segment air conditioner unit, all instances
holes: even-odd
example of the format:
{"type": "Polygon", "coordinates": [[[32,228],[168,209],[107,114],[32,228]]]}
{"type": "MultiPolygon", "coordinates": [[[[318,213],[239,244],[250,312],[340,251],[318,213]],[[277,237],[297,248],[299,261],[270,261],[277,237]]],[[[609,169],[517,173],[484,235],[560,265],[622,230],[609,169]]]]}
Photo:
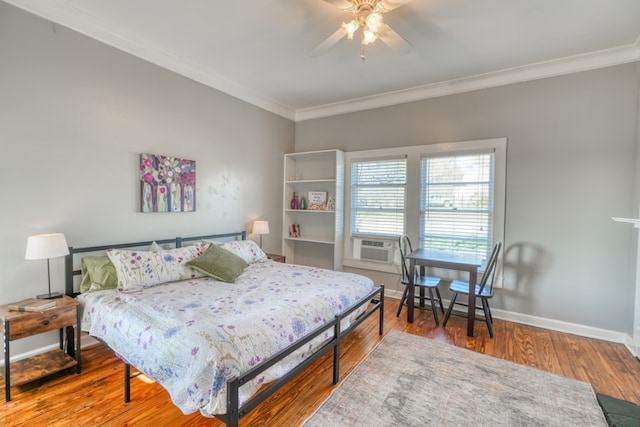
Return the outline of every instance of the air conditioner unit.
{"type": "Polygon", "coordinates": [[[385,263],[393,263],[394,259],[395,244],[394,241],[366,239],[355,239],[354,244],[354,258],[365,261],[369,261],[385,263]]]}

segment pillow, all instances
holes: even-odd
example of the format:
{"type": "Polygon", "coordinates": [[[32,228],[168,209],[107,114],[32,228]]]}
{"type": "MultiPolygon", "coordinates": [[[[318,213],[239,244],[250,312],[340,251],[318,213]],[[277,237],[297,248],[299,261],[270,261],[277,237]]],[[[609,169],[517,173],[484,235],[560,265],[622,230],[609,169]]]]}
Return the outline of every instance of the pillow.
{"type": "Polygon", "coordinates": [[[108,256],[84,256],[81,261],[81,265],[82,281],[80,287],[80,292],[83,293],[97,290],[110,289],[115,289],[117,286],[117,276],[115,268],[108,256]]]}
{"type": "Polygon", "coordinates": [[[134,291],[164,283],[199,277],[203,275],[186,266],[187,262],[202,254],[207,245],[199,244],[191,246],[167,250],[147,251],[108,249],[107,254],[115,268],[118,280],[117,289],[121,291],[134,291]]]}
{"type": "Polygon", "coordinates": [[[159,245],[158,245],[156,241],[153,241],[149,248],[149,251],[154,251],[163,250],[163,248],[159,245]]]}
{"type": "Polygon", "coordinates": [[[200,256],[186,263],[186,265],[203,274],[224,282],[234,282],[237,277],[241,274],[248,265],[245,260],[220,246],[210,245],[200,256]]]}
{"type": "Polygon", "coordinates": [[[240,257],[249,264],[259,262],[267,261],[268,259],[267,255],[262,250],[253,240],[240,240],[238,241],[232,241],[222,244],[221,247],[231,252],[240,257]]]}
{"type": "MultiPolygon", "coordinates": [[[[81,269],[82,279],[80,288],[80,292],[83,293],[92,291],[117,288],[117,274],[114,265],[106,254],[105,256],[86,256],[82,258],[81,265],[81,269]]],[[[155,251],[164,249],[154,241],[153,241],[149,248],[149,251],[155,251]]]]}

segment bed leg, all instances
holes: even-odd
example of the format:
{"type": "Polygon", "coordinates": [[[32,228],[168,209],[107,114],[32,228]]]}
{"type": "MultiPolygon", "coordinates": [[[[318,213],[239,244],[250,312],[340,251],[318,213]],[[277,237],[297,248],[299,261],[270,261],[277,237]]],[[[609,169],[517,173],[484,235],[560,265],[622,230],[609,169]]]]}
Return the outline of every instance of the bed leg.
{"type": "Polygon", "coordinates": [[[380,300],[380,306],[379,311],[380,309],[379,316],[379,335],[383,335],[384,310],[384,284],[381,285],[380,300]]]}
{"type": "Polygon", "coordinates": [[[238,378],[232,380],[227,382],[227,415],[226,423],[227,427],[235,427],[239,425],[240,414],[239,413],[239,390],[240,384],[238,378]]]}
{"type": "Polygon", "coordinates": [[[340,329],[341,325],[341,316],[336,316],[336,322],[334,326],[334,335],[336,342],[334,347],[333,360],[333,384],[337,384],[339,382],[340,360],[340,351],[341,333],[340,329]]]}
{"type": "Polygon", "coordinates": [[[127,403],[130,401],[130,366],[127,362],[124,365],[124,402],[127,403]]]}

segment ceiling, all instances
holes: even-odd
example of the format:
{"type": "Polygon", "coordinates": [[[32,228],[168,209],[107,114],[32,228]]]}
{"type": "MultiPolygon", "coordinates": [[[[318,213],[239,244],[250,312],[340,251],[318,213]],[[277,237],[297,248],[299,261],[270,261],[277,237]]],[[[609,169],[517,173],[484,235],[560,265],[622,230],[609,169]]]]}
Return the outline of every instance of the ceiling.
{"type": "Polygon", "coordinates": [[[192,79],[290,119],[301,120],[360,110],[635,61],[640,59],[640,0],[412,0],[385,15],[385,20],[413,46],[409,50],[393,49],[378,41],[366,48],[366,60],[361,62],[359,41],[345,38],[320,55],[310,55],[314,48],[337,30],[342,22],[350,19],[349,15],[335,6],[335,0],[18,0],[3,0],[9,3],[192,79]]]}

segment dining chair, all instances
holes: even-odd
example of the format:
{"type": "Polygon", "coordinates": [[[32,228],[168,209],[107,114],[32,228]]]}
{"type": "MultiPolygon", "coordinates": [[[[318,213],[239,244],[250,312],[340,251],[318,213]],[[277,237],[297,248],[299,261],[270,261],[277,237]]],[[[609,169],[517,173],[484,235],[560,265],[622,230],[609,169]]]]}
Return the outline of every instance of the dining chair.
{"type": "MultiPolygon", "coordinates": [[[[414,279],[415,290],[420,292],[415,292],[415,298],[418,304],[413,306],[416,308],[425,309],[430,308],[434,316],[436,325],[440,325],[434,297],[434,292],[442,312],[444,315],[444,309],[438,286],[441,280],[439,277],[428,276],[424,275],[424,267],[416,268],[414,279]],[[425,307],[426,295],[427,290],[429,294],[430,307],[425,307]]],[[[399,307],[397,313],[397,317],[399,316],[403,306],[407,305],[407,301],[409,289],[409,268],[407,256],[413,251],[409,237],[406,235],[401,235],[399,239],[399,250],[401,257],[401,262],[402,272],[401,283],[405,286],[399,307]]]]}
{"type": "MultiPolygon", "coordinates": [[[[498,258],[501,247],[501,242],[497,242],[494,247],[480,282],[475,285],[475,297],[481,301],[481,307],[475,307],[479,310],[482,309],[484,313],[484,319],[487,325],[490,337],[493,338],[493,331],[492,326],[493,320],[488,301],[493,297],[493,288],[498,258]]],[[[459,294],[469,295],[469,283],[461,280],[453,280],[450,285],[449,289],[453,294],[448,308],[443,321],[443,327],[446,326],[457,298],[459,294]]],[[[467,307],[469,305],[458,302],[457,304],[467,307]]]]}

